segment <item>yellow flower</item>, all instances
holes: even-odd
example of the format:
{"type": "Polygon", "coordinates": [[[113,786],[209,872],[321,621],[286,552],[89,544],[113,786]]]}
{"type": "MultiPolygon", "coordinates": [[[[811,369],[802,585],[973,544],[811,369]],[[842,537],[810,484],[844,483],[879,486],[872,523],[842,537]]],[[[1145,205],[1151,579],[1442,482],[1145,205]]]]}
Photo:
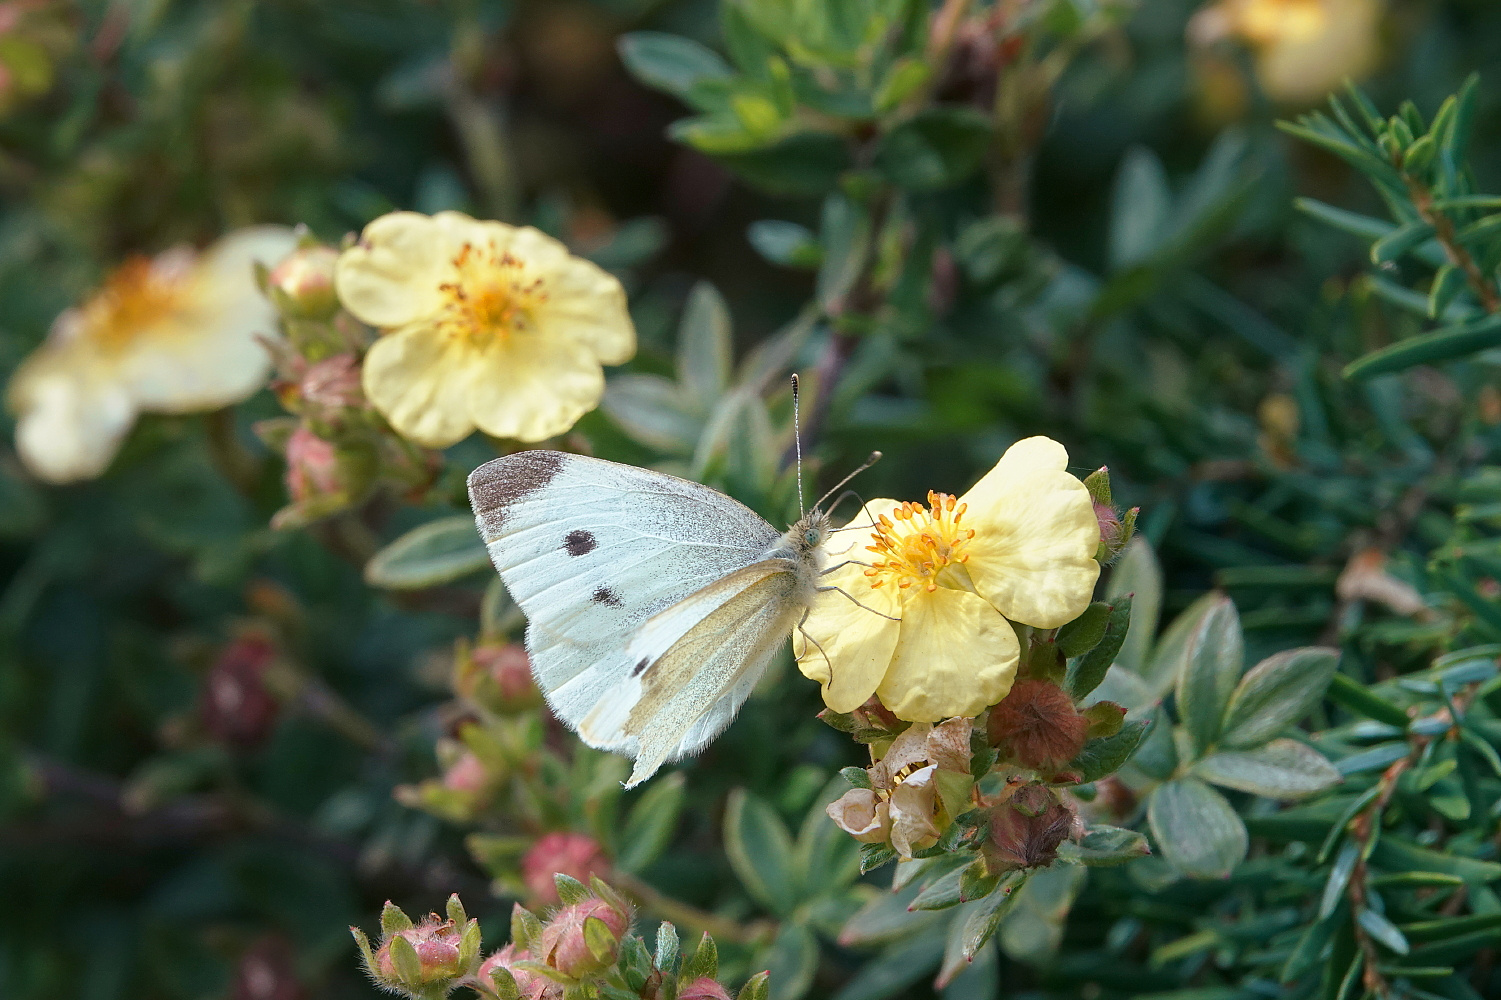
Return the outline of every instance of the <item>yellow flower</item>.
{"type": "Polygon", "coordinates": [[[255,287],[253,263],[273,265],[296,245],[291,230],[267,226],[234,231],[201,255],[187,248],[173,249],[154,258],[132,257],[112,273],[91,299],[57,317],[46,341],[16,371],[9,385],[7,406],[17,417],[16,443],[21,458],[38,477],[56,484],[97,477],[106,469],[139,412],[182,413],[216,409],[246,399],[264,384],[273,360],[256,335],[275,335],[275,310],[255,287]]]}
{"type": "Polygon", "coordinates": [[[836,712],[851,712],[873,694],[900,719],[929,722],[956,716],[974,716],[1009,692],[1019,659],[1019,642],[1011,622],[1051,629],[1073,620],[1088,606],[1100,569],[1094,557],[1099,541],[1098,521],[1087,489],[1066,470],[1067,454],[1061,443],[1036,436],[1013,445],[993,468],[960,499],[930,492],[928,505],[875,500],[828,544],[831,569],[818,596],[803,629],[809,637],[796,636],[799,667],[806,676],[821,683],[826,704],[836,712]]]}
{"type": "Polygon", "coordinates": [[[1222,0],[1196,14],[1189,27],[1190,39],[1202,46],[1229,37],[1238,37],[1254,50],[1256,75],[1265,93],[1274,100],[1297,105],[1319,101],[1348,77],[1358,79],[1373,71],[1380,55],[1380,27],[1384,10],[1381,0],[1222,0]]]}
{"type": "Polygon", "coordinates": [[[533,442],[561,434],[600,402],[605,384],[601,364],[622,364],[635,353],[635,334],[619,282],[593,263],[571,256],[563,245],[533,228],[478,221],[455,211],[430,216],[398,211],[374,220],[337,264],[336,286],[341,301],[356,317],[384,331],[365,358],[363,385],[367,397],[401,435],[428,447],[447,447],[478,428],[491,435],[533,442]]]}

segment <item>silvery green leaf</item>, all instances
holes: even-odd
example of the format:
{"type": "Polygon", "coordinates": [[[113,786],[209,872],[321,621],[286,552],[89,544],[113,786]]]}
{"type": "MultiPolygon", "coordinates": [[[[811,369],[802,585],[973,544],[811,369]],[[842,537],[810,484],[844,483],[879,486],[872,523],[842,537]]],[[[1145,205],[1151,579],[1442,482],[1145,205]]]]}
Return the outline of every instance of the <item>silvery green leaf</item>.
{"type": "Polygon", "coordinates": [[[413,529],[387,545],[374,555],[365,566],[364,578],[369,585],[383,589],[406,590],[422,589],[448,583],[489,567],[489,556],[470,515],[459,515],[437,519],[413,529]]]}
{"type": "Polygon", "coordinates": [[[1184,668],[1189,642],[1202,620],[1220,596],[1214,593],[1208,593],[1195,600],[1169,624],[1138,672],[1147,683],[1156,696],[1161,697],[1173,689],[1184,668]]]}
{"type": "Polygon", "coordinates": [[[790,912],[802,896],[793,866],[794,848],[792,840],[783,822],[771,806],[742,789],[735,789],[729,795],[724,822],[725,849],[732,867],[751,895],[769,910],[778,914],[790,912]]]}
{"type": "Polygon", "coordinates": [[[700,281],[691,289],[678,330],[677,369],[681,390],[688,393],[697,412],[707,411],[722,394],[729,381],[733,350],[730,314],[724,299],[715,287],[707,281],[700,281]]]}
{"type": "Polygon", "coordinates": [[[1247,672],[1235,689],[1225,713],[1221,745],[1233,748],[1253,747],[1268,741],[1304,717],[1319,702],[1338,664],[1339,654],[1335,649],[1311,647],[1291,650],[1267,658],[1247,672]]]}
{"type": "Polygon", "coordinates": [[[1203,779],[1222,786],[1274,799],[1292,799],[1305,797],[1338,784],[1341,779],[1339,771],[1318,751],[1292,739],[1277,739],[1255,749],[1217,752],[1193,764],[1193,772],[1203,779]]]}
{"type": "Polygon", "coordinates": [[[753,967],[770,971],[769,992],[771,1000],[800,1000],[811,988],[819,957],[818,943],[811,931],[800,923],[784,922],[770,946],[758,953],[753,967]]]}
{"type": "Polygon", "coordinates": [[[1176,688],[1176,710],[1194,748],[1201,753],[1214,744],[1219,735],[1227,704],[1243,669],[1243,641],[1238,617],[1234,605],[1227,596],[1218,595],[1190,635],[1182,668],[1178,676],[1176,688]]]}
{"type": "Polygon", "coordinates": [[[1248,846],[1248,834],[1244,824],[1226,799],[1202,781],[1192,776],[1167,781],[1152,792],[1148,806],[1149,824],[1163,856],[1172,866],[1185,874],[1199,878],[1221,878],[1227,876],[1245,856],[1248,846]]]}
{"type": "Polygon", "coordinates": [[[1172,204],[1172,197],[1162,163],[1150,149],[1138,146],[1128,151],[1117,174],[1112,200],[1109,236],[1109,261],[1111,270],[1118,272],[1147,261],[1161,244],[1165,235],[1172,204]]]}
{"type": "Polygon", "coordinates": [[[691,454],[702,427],[702,416],[688,406],[682,389],[671,381],[654,375],[626,374],[613,377],[608,381],[601,407],[625,433],[638,442],[671,454],[691,454]]]}
{"type": "Polygon", "coordinates": [[[1105,600],[1112,602],[1118,598],[1133,594],[1129,627],[1122,645],[1115,658],[1115,663],[1143,676],[1157,631],[1161,609],[1163,583],[1161,570],[1151,544],[1143,537],[1137,536],[1129,544],[1111,570],[1105,589],[1105,600]]]}

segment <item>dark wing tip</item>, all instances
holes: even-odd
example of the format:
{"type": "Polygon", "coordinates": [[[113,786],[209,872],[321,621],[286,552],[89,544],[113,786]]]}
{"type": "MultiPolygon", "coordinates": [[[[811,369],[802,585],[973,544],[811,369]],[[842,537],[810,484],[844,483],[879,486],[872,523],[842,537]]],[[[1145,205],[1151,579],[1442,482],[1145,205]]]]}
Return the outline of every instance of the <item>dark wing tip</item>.
{"type": "Polygon", "coordinates": [[[487,542],[501,533],[507,509],[526,495],[542,489],[560,472],[570,457],[565,453],[548,450],[528,450],[497,458],[475,469],[468,477],[467,485],[472,507],[482,534],[487,542]]]}

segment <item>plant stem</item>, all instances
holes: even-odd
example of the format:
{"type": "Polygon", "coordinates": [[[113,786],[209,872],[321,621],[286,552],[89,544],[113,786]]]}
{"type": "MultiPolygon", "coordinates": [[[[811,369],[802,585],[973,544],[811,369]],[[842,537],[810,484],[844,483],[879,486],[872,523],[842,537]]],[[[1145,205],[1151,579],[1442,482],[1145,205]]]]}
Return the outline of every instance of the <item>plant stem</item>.
{"type": "Polygon", "coordinates": [[[1442,211],[1434,208],[1431,191],[1415,178],[1404,174],[1411,198],[1420,218],[1434,228],[1434,235],[1450,263],[1464,273],[1467,282],[1489,315],[1501,311],[1501,298],[1494,283],[1487,279],[1469,251],[1458,241],[1453,221],[1442,211]]]}
{"type": "Polygon", "coordinates": [[[637,900],[643,908],[650,910],[665,918],[699,933],[709,933],[713,938],[745,944],[754,944],[769,938],[775,928],[774,922],[761,920],[744,925],[702,910],[664,895],[644,881],[624,872],[613,872],[611,878],[612,883],[622,888],[637,900]]]}

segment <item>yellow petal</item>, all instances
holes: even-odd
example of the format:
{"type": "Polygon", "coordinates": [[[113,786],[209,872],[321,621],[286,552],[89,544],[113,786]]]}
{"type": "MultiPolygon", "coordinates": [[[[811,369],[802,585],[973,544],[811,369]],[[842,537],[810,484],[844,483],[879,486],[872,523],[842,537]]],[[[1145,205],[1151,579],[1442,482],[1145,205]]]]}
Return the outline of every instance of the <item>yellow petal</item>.
{"type": "Polygon", "coordinates": [[[1079,616],[1090,602],[1100,569],[1094,557],[1099,541],[1099,524],[1088,491],[1076,477],[1062,471],[1035,471],[993,491],[981,491],[985,479],[960,500],[969,506],[963,523],[977,533],[968,543],[966,568],[979,593],[1009,619],[1044,629],[1061,626],[1079,616]]]}
{"type": "Polygon", "coordinates": [[[340,302],[360,320],[381,328],[397,328],[433,315],[444,303],[439,285],[450,279],[455,238],[465,230],[460,213],[440,213],[441,219],[410,212],[395,212],[379,217],[364,228],[360,241],[341,255],[336,268],[335,283],[340,302]]]}
{"type": "Polygon", "coordinates": [[[473,423],[490,435],[534,443],[567,432],[580,417],[597,406],[604,392],[603,372],[591,351],[574,341],[550,339],[539,333],[516,334],[492,343],[482,355],[476,355],[474,376],[467,391],[468,414],[473,423]]]}
{"type": "Polygon", "coordinates": [[[464,341],[443,336],[423,326],[413,326],[384,335],[372,345],[365,358],[362,384],[367,398],[400,435],[430,448],[444,448],[466,437],[474,428],[468,399],[479,357],[464,341]]]}
{"type": "Polygon", "coordinates": [[[1383,11],[1377,0],[1341,0],[1322,4],[1320,23],[1312,19],[1302,32],[1290,33],[1260,48],[1256,61],[1256,73],[1263,89],[1274,100],[1290,103],[1311,103],[1319,100],[1348,76],[1357,80],[1371,73],[1380,59],[1380,25],[1383,11]]]}
{"type": "Polygon", "coordinates": [[[603,364],[621,365],[636,353],[636,340],[634,327],[627,308],[627,298],[618,280],[590,261],[572,258],[548,278],[548,300],[536,313],[536,322],[544,335],[567,337],[589,347],[603,364]]]}
{"type": "Polygon", "coordinates": [[[983,497],[1004,492],[1015,482],[1037,471],[1065,471],[1069,460],[1063,444],[1044,436],[1035,436],[1017,442],[1007,449],[995,466],[969,490],[964,499],[974,502],[983,497]]]}
{"type": "Polygon", "coordinates": [[[933,592],[922,591],[906,599],[899,638],[890,667],[876,692],[882,703],[901,719],[930,722],[957,716],[972,717],[986,707],[999,702],[1010,689],[1019,658],[1019,644],[1011,624],[982,598],[964,591],[941,588],[933,592]]]}
{"type": "Polygon", "coordinates": [[[245,400],[265,385],[273,360],[259,337],[277,338],[276,313],[270,301],[255,287],[254,264],[274,265],[295,247],[296,237],[289,228],[265,226],[236,231],[207,250],[179,308],[129,341],[117,358],[119,378],[139,407],[146,411],[178,413],[215,409],[245,400]]]}
{"type": "MultiPolygon", "coordinates": [[[[11,408],[17,413],[16,444],[19,457],[38,478],[58,485],[97,477],[107,469],[135,418],[135,409],[123,388],[106,380],[93,379],[85,366],[72,371],[60,370],[53,357],[38,354],[16,371],[10,389],[11,408]]],[[[88,362],[70,350],[67,361],[88,362]]]]}
{"type": "Polygon", "coordinates": [[[870,543],[870,532],[862,527],[894,509],[897,501],[882,499],[867,504],[846,529],[835,532],[825,544],[831,572],[820,579],[820,586],[830,588],[817,593],[802,633],[793,637],[800,672],[823,685],[823,699],[832,711],[847,713],[859,707],[874,693],[889,666],[898,638],[899,622],[890,619],[901,616],[901,596],[889,585],[873,589],[860,563],[837,564],[851,560],[867,561],[871,554],[863,547],[870,543]]]}

